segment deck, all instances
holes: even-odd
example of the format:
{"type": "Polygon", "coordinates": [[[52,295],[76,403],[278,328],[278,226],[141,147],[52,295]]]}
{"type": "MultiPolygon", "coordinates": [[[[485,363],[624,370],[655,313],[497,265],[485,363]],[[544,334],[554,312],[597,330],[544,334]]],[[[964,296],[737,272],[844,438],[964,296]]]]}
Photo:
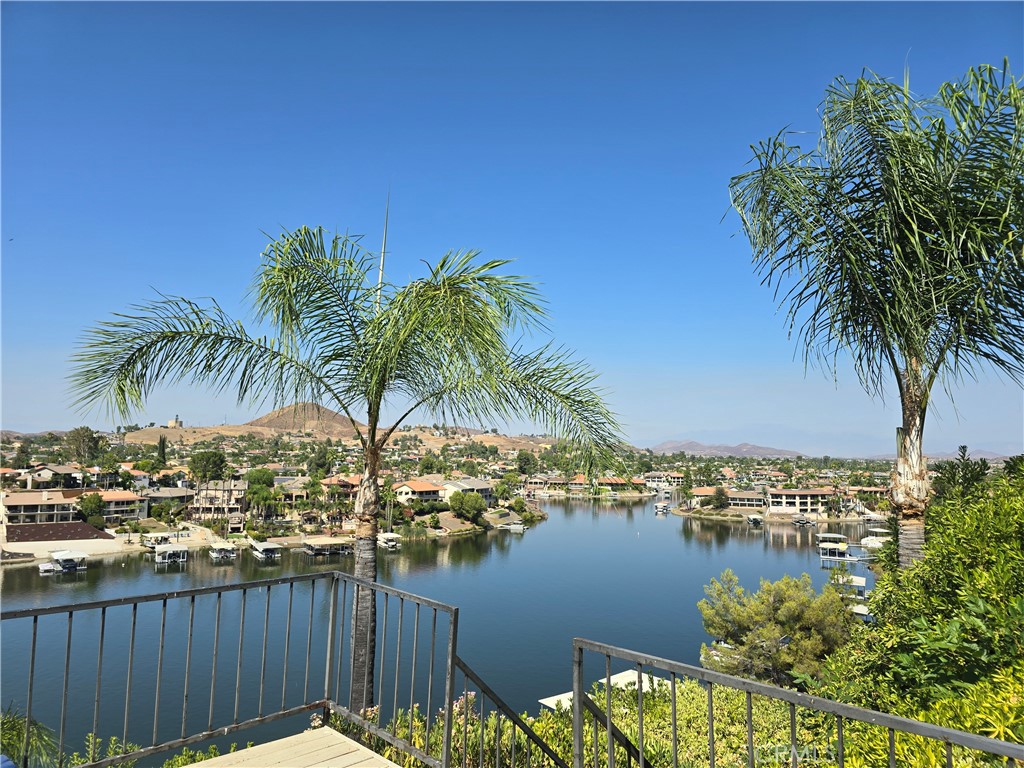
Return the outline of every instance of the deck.
{"type": "Polygon", "coordinates": [[[261,744],[202,761],[204,768],[305,768],[399,768],[395,764],[345,736],[330,728],[322,727],[271,742],[261,744]]]}

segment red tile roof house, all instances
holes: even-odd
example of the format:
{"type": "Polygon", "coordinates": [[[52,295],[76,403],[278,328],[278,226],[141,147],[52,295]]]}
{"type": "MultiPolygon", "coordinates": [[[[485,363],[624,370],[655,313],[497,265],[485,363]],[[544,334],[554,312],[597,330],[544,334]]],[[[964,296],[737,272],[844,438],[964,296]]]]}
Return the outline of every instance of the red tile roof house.
{"type": "Polygon", "coordinates": [[[71,522],[79,519],[76,507],[77,498],[83,493],[81,489],[45,489],[39,490],[4,493],[0,498],[4,524],[33,524],[71,522]]]}
{"type": "Polygon", "coordinates": [[[105,490],[98,492],[104,502],[104,509],[103,516],[108,527],[116,526],[125,520],[136,520],[148,518],[149,500],[145,497],[141,496],[131,491],[121,490],[105,490]]]}
{"type": "Polygon", "coordinates": [[[776,489],[768,490],[768,512],[773,513],[789,513],[795,515],[815,515],[822,514],[826,511],[828,498],[838,495],[834,489],[819,488],[815,489],[776,489]]]}
{"type": "Polygon", "coordinates": [[[418,499],[422,501],[440,501],[442,488],[435,484],[420,480],[409,480],[393,484],[393,488],[400,503],[407,504],[414,499],[418,499]]]}

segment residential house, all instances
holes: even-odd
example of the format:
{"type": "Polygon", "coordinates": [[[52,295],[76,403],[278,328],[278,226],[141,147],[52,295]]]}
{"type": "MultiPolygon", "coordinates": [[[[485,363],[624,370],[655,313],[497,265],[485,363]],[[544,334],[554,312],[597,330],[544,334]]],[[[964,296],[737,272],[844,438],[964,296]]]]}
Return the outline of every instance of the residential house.
{"type": "Polygon", "coordinates": [[[415,499],[422,501],[441,501],[442,487],[422,480],[409,480],[393,484],[397,500],[402,504],[408,504],[415,499]]]}
{"type": "Polygon", "coordinates": [[[148,517],[149,502],[148,498],[131,491],[123,490],[103,490],[98,492],[104,503],[103,517],[108,527],[114,527],[127,520],[139,520],[148,517]]]}
{"type": "Polygon", "coordinates": [[[811,489],[783,489],[776,488],[768,490],[768,512],[776,512],[791,513],[795,515],[814,515],[824,513],[827,508],[828,499],[837,495],[835,490],[823,488],[811,489]]]}
{"type": "Polygon", "coordinates": [[[9,524],[42,523],[71,522],[79,519],[76,507],[77,498],[82,494],[81,489],[42,489],[36,490],[5,493],[0,496],[0,508],[2,508],[3,522],[9,524]]]}
{"type": "Polygon", "coordinates": [[[244,520],[246,505],[245,495],[248,488],[248,480],[216,480],[206,482],[199,485],[189,510],[194,518],[204,519],[242,515],[244,520]]]}
{"type": "Polygon", "coordinates": [[[457,491],[464,493],[478,493],[485,501],[488,507],[493,507],[496,503],[496,498],[494,494],[494,488],[489,482],[475,478],[466,477],[462,479],[445,481],[441,487],[441,500],[447,502],[453,493],[457,491]]]}

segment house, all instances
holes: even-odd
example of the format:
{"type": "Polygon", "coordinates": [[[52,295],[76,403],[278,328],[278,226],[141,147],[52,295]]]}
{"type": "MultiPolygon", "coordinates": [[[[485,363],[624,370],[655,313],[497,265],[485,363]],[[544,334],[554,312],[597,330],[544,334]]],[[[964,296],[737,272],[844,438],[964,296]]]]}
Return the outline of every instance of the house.
{"type": "Polygon", "coordinates": [[[402,504],[408,504],[415,499],[422,501],[441,501],[442,487],[423,480],[409,480],[393,484],[392,488],[395,492],[398,501],[402,504]]]}
{"type": "Polygon", "coordinates": [[[127,520],[140,520],[148,517],[149,502],[148,498],[130,491],[122,490],[105,490],[97,492],[104,502],[103,516],[108,527],[116,526],[127,520]]]}
{"type": "Polygon", "coordinates": [[[83,492],[79,489],[40,489],[42,490],[21,491],[3,494],[0,498],[0,509],[2,509],[3,522],[9,524],[73,522],[79,519],[76,504],[77,499],[83,492]]]}
{"type": "Polygon", "coordinates": [[[585,494],[590,492],[590,483],[584,475],[578,474],[571,479],[568,483],[567,487],[569,494],[585,494]]]}
{"type": "Polygon", "coordinates": [[[358,493],[361,477],[357,475],[347,476],[335,475],[324,478],[321,482],[326,494],[330,498],[335,499],[354,500],[358,493]]]}
{"type": "Polygon", "coordinates": [[[607,477],[600,477],[596,479],[595,483],[598,488],[612,492],[624,492],[633,490],[633,481],[624,478],[613,476],[607,477]]]}
{"type": "Polygon", "coordinates": [[[23,472],[19,481],[24,483],[27,490],[46,488],[75,488],[81,486],[83,478],[83,470],[77,465],[39,464],[23,472]]]}
{"type": "Polygon", "coordinates": [[[244,514],[246,509],[245,496],[248,486],[248,480],[215,480],[200,484],[190,507],[190,513],[198,518],[228,517],[232,515],[244,514]]]}
{"type": "Polygon", "coordinates": [[[817,515],[825,512],[827,507],[828,499],[837,495],[835,490],[823,488],[811,489],[781,489],[776,488],[768,490],[768,512],[775,512],[790,513],[796,515],[817,515]]]}
{"type": "Polygon", "coordinates": [[[441,500],[447,502],[453,493],[457,491],[464,493],[477,493],[482,497],[489,507],[495,506],[496,500],[493,487],[489,482],[475,478],[467,478],[469,477],[458,480],[450,480],[443,483],[441,487],[441,500]]]}

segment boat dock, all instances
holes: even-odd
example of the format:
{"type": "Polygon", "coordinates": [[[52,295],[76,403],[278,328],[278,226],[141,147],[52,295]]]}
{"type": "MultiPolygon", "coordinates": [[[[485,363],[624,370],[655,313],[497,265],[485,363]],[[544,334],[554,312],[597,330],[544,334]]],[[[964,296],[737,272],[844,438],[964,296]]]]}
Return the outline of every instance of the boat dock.
{"type": "MultiPolygon", "coordinates": [[[[540,704],[553,710],[560,706],[567,708],[571,705],[574,694],[570,691],[538,700],[540,704]]],[[[630,684],[637,685],[637,672],[633,670],[627,670],[613,675],[609,679],[611,686],[625,689],[630,684]]],[[[645,692],[651,690],[650,684],[652,676],[646,672],[641,675],[641,691],[645,692]]],[[[661,677],[654,677],[655,685],[665,682],[661,677]]],[[[605,678],[601,677],[596,683],[601,684],[605,683],[605,678]]]]}

